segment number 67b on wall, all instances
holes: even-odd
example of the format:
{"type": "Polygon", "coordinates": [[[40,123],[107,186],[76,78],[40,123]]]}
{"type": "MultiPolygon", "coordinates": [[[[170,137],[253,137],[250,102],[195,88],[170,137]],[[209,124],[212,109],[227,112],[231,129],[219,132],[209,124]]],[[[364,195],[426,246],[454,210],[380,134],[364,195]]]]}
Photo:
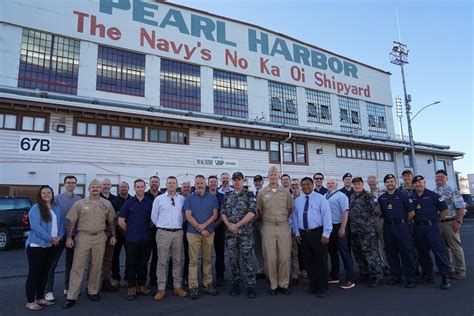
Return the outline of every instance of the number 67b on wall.
{"type": "Polygon", "coordinates": [[[51,140],[50,138],[30,136],[21,136],[19,142],[19,153],[38,154],[51,154],[51,140]]]}

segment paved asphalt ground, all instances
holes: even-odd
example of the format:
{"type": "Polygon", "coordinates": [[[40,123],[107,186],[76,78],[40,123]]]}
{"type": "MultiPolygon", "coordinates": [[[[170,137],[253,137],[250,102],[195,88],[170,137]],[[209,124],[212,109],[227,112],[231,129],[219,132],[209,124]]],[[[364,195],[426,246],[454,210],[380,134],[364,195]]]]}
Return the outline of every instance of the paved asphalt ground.
{"type": "Polygon", "coordinates": [[[257,281],[257,299],[248,299],[244,292],[238,297],[229,296],[230,282],[219,289],[219,295],[215,297],[202,295],[198,300],[182,299],[172,296],[170,291],[163,302],[156,302],[150,297],[139,297],[133,302],[126,301],[126,289],[122,287],[119,293],[103,293],[101,302],[92,302],[83,294],[71,310],[61,309],[65,298],[61,296],[63,277],[63,264],[58,267],[56,295],[58,299],[57,305],[49,307],[37,312],[31,312],[24,309],[25,301],[24,287],[27,269],[26,256],[20,244],[13,250],[0,253],[0,316],[19,315],[116,315],[273,315],[448,315],[474,315],[474,219],[466,219],[462,229],[462,236],[466,258],[468,279],[460,281],[452,280],[452,290],[444,291],[439,289],[440,278],[436,278],[436,283],[419,285],[413,289],[406,289],[402,286],[384,286],[373,290],[365,284],[357,284],[355,288],[348,290],[342,290],[331,284],[328,298],[322,299],[304,293],[307,286],[307,280],[300,280],[300,285],[292,289],[291,295],[287,296],[280,295],[272,296],[267,295],[268,285],[265,281],[257,281]]]}

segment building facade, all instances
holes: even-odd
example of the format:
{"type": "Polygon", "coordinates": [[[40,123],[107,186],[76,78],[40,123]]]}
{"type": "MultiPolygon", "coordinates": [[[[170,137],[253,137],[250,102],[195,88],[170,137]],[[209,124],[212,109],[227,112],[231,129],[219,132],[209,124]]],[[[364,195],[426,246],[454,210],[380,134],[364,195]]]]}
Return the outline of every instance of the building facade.
{"type": "MultiPolygon", "coordinates": [[[[408,143],[397,138],[395,134],[389,73],[261,27],[174,4],[139,0],[98,0],[71,2],[56,0],[43,3],[20,0],[0,2],[1,65],[0,74],[0,194],[21,194],[38,185],[48,184],[60,191],[63,177],[68,174],[76,175],[79,181],[78,193],[83,194],[90,179],[109,177],[113,184],[156,175],[163,179],[172,174],[180,181],[191,180],[198,174],[210,175],[241,170],[250,185],[255,174],[265,175],[270,164],[279,165],[281,172],[299,178],[318,172],[340,178],[346,171],[363,178],[373,174],[381,180],[386,173],[400,174],[402,170],[411,168],[408,143]]],[[[443,168],[455,179],[453,162],[462,157],[462,153],[450,151],[448,146],[416,142],[418,171],[427,179],[428,187],[434,186],[434,171],[443,168]]]]}

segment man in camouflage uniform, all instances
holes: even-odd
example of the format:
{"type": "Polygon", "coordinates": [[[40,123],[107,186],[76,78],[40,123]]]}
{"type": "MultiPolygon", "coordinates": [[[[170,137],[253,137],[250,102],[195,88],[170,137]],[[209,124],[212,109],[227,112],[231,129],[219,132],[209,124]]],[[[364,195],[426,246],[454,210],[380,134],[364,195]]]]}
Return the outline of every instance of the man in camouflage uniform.
{"type": "Polygon", "coordinates": [[[440,226],[445,242],[448,259],[451,267],[449,267],[455,271],[451,274],[451,278],[458,279],[466,279],[466,268],[464,254],[461,242],[460,231],[462,225],[465,212],[465,206],[463,198],[458,190],[451,186],[447,185],[448,176],[446,170],[437,170],[435,177],[436,187],[433,191],[439,194],[446,202],[449,208],[447,216],[444,219],[440,220],[440,226]]]}
{"type": "Polygon", "coordinates": [[[244,175],[240,172],[235,172],[232,176],[234,191],[228,192],[223,199],[221,207],[221,217],[227,228],[226,241],[233,283],[231,293],[232,297],[240,294],[240,280],[241,278],[239,257],[242,257],[243,274],[247,287],[247,294],[249,298],[255,298],[256,277],[252,260],[252,255],[254,251],[253,228],[251,221],[256,214],[256,203],[254,195],[249,191],[244,190],[243,185],[244,175]]]}
{"type": "Polygon", "coordinates": [[[349,219],[351,231],[351,243],[354,256],[360,270],[361,276],[361,280],[365,280],[370,277],[369,287],[377,287],[383,285],[383,265],[379,255],[377,242],[376,231],[373,223],[375,218],[379,217],[381,214],[377,199],[371,194],[364,190],[362,178],[356,176],[352,181],[354,192],[350,197],[349,219]]]}

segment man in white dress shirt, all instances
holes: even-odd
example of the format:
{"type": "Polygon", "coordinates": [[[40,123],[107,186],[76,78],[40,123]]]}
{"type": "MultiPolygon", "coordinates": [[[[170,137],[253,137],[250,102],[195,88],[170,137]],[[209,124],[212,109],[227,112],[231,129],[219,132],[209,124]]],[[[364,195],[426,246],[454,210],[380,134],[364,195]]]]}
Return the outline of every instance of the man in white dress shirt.
{"type": "Polygon", "coordinates": [[[166,269],[170,255],[173,262],[173,280],[174,294],[182,298],[187,297],[188,293],[181,288],[182,281],[181,258],[183,243],[183,213],[184,197],[176,193],[178,183],[176,177],[170,176],[166,182],[167,191],[163,194],[156,197],[153,204],[151,219],[157,228],[156,238],[158,257],[157,272],[158,290],[155,296],[155,300],[160,301],[164,299],[167,280],[167,276],[166,269]]]}

